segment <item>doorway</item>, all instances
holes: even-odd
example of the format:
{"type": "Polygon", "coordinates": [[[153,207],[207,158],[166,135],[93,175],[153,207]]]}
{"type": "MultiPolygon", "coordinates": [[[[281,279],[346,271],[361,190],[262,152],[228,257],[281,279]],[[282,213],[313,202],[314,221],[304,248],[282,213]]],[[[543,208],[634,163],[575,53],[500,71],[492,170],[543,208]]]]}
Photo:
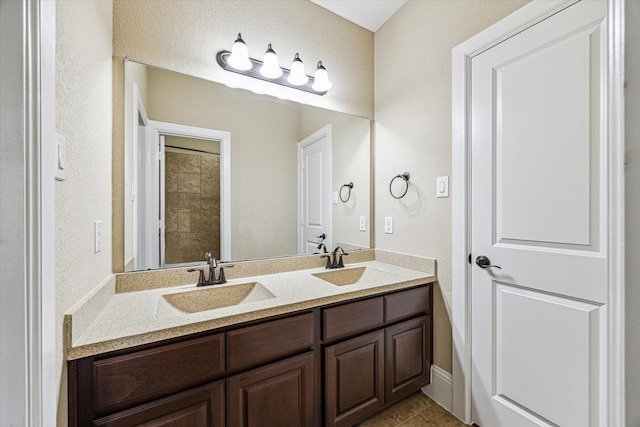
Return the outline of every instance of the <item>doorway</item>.
{"type": "Polygon", "coordinates": [[[454,232],[453,239],[454,413],[463,420],[485,425],[623,425],[624,399],[618,391],[623,384],[621,290],[623,286],[620,255],[624,241],[619,212],[623,212],[622,183],[623,160],[620,100],[622,72],[609,64],[620,65],[620,15],[617,2],[592,1],[586,2],[533,2],[453,50],[454,179],[458,189],[454,196],[454,232]]]}
{"type": "Polygon", "coordinates": [[[332,215],[331,194],[332,182],[331,125],[327,125],[302,140],[298,144],[298,181],[299,185],[298,208],[298,253],[303,254],[319,253],[323,251],[322,245],[329,250],[332,246],[332,215]]]}
{"type": "Polygon", "coordinates": [[[161,235],[160,253],[162,257],[160,262],[164,266],[201,262],[205,253],[209,251],[215,259],[221,259],[220,224],[220,146],[219,141],[204,140],[171,135],[162,135],[161,139],[165,153],[165,174],[163,196],[160,209],[164,211],[164,239],[161,235]]]}
{"type": "Polygon", "coordinates": [[[148,120],[144,144],[140,143],[137,177],[136,205],[137,217],[135,235],[139,243],[135,269],[144,269],[200,263],[205,260],[204,252],[211,252],[217,259],[231,260],[230,153],[230,133],[222,131],[148,120]]]}

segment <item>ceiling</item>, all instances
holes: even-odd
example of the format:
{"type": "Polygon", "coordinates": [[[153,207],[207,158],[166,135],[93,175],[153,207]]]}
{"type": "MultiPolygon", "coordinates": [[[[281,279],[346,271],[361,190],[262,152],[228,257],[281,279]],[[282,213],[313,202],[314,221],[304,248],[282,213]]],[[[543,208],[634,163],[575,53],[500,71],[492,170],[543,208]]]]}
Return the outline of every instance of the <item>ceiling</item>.
{"type": "Polygon", "coordinates": [[[313,2],[375,33],[400,7],[401,7],[408,1],[406,0],[310,0],[313,2]]]}

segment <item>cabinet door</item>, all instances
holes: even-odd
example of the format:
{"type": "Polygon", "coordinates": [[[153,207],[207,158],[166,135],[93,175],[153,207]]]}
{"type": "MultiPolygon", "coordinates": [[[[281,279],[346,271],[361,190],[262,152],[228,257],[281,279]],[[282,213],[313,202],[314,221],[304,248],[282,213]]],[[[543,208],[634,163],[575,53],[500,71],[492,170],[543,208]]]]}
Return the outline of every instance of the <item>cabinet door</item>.
{"type": "Polygon", "coordinates": [[[387,404],[391,403],[409,395],[430,382],[429,372],[431,364],[430,317],[425,316],[408,321],[386,328],[385,335],[386,355],[385,400],[387,404]]]}
{"type": "Polygon", "coordinates": [[[314,354],[310,352],[227,378],[227,407],[228,425],[232,426],[253,427],[276,426],[281,427],[294,427],[311,426],[314,418],[314,354]]]}
{"type": "Polygon", "coordinates": [[[103,418],[94,421],[92,425],[103,427],[127,427],[131,426],[158,427],[166,426],[177,427],[223,427],[225,418],[224,409],[224,380],[218,382],[180,393],[103,418]]]}
{"type": "Polygon", "coordinates": [[[325,353],[325,420],[327,426],[351,426],[379,410],[384,404],[384,330],[374,332],[360,336],[326,348],[325,353]]]}

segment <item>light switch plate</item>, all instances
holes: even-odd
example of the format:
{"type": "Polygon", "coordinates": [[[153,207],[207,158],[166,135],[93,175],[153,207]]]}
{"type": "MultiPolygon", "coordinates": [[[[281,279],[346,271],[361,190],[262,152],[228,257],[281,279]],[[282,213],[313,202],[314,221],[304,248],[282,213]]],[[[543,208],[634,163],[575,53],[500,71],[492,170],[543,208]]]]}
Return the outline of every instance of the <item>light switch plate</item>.
{"type": "Polygon", "coordinates": [[[449,197],[449,178],[450,177],[447,176],[443,177],[438,177],[437,180],[436,191],[436,195],[438,198],[449,197]]]}
{"type": "Polygon", "coordinates": [[[332,198],[333,204],[337,204],[338,202],[338,192],[333,192],[332,194],[332,198]]]}
{"type": "Polygon", "coordinates": [[[386,234],[392,234],[393,232],[393,221],[392,217],[385,217],[384,230],[386,234]]]}
{"type": "Polygon", "coordinates": [[[99,253],[102,249],[102,221],[95,221],[94,224],[94,231],[95,249],[95,253],[99,253]]]}
{"type": "Polygon", "coordinates": [[[362,217],[359,217],[359,230],[362,231],[366,231],[366,219],[364,216],[360,216],[362,217]]]}
{"type": "Polygon", "coordinates": [[[55,179],[63,182],[66,178],[66,141],[64,137],[56,132],[56,166],[55,179]]]}

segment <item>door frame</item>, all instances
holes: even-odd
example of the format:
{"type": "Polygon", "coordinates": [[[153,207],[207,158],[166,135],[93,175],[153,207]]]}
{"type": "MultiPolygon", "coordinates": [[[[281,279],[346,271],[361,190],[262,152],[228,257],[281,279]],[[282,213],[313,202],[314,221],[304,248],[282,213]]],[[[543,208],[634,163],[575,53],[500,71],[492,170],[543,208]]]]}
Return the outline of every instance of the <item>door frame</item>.
{"type": "MultiPolygon", "coordinates": [[[[125,180],[125,186],[131,182],[131,196],[134,202],[132,208],[133,213],[132,230],[138,230],[139,224],[139,213],[140,193],[139,189],[140,181],[138,176],[139,172],[140,144],[146,145],[148,132],[149,118],[137,83],[133,81],[133,97],[134,113],[131,118],[134,128],[132,141],[133,143],[133,159],[129,161],[128,156],[125,156],[125,163],[132,161],[131,168],[125,164],[125,175],[128,170],[133,170],[132,176],[129,180],[125,180]],[[142,128],[144,128],[144,135],[142,138],[140,134],[142,128]],[[141,119],[144,124],[139,124],[141,119]]],[[[135,233],[132,239],[132,252],[134,259],[134,269],[140,269],[138,266],[142,260],[141,251],[144,245],[140,240],[139,233],[135,233]]],[[[125,258],[124,263],[125,269],[131,260],[125,258]]],[[[125,246],[127,241],[125,236],[125,246]]],[[[125,256],[127,251],[125,247],[125,256]]]]}
{"type": "MultiPolygon", "coordinates": [[[[469,424],[472,420],[471,374],[472,370],[471,337],[471,277],[468,256],[471,247],[470,160],[470,83],[472,58],[529,27],[577,2],[579,0],[534,0],[517,11],[452,49],[452,179],[457,188],[452,195],[452,289],[453,369],[452,375],[453,397],[453,414],[469,424]]],[[[604,391],[608,400],[603,417],[606,425],[624,425],[625,408],[624,297],[624,13],[624,1],[608,1],[607,24],[607,46],[608,52],[606,74],[608,161],[609,200],[606,208],[609,220],[608,255],[608,300],[606,313],[607,331],[606,372],[602,373],[604,391]]]]}
{"type": "Polygon", "coordinates": [[[1,279],[13,284],[4,287],[1,293],[7,309],[0,310],[0,345],[5,350],[0,360],[0,369],[4,375],[0,387],[0,423],[35,426],[50,426],[56,423],[59,380],[56,367],[55,252],[55,172],[56,168],[55,91],[56,3],[37,0],[3,3],[3,24],[0,28],[0,39],[4,43],[0,54],[0,63],[7,65],[3,72],[3,88],[12,87],[17,90],[7,92],[1,109],[10,113],[1,118],[4,138],[0,141],[4,153],[0,161],[0,168],[10,171],[0,187],[0,196],[12,218],[9,227],[0,228],[4,242],[0,261],[1,279]]]}
{"type": "MultiPolygon", "coordinates": [[[[302,175],[301,170],[303,149],[323,138],[328,138],[329,152],[330,159],[333,160],[332,155],[332,125],[328,124],[304,138],[297,144],[297,192],[298,196],[297,201],[297,231],[298,253],[304,255],[304,233],[302,232],[303,220],[302,216],[303,210],[302,206],[304,198],[302,184],[302,175]]],[[[331,205],[329,219],[328,217],[329,231],[324,242],[329,244],[328,250],[332,248],[333,237],[332,233],[333,227],[333,205],[331,205]]],[[[332,188],[333,177],[332,160],[329,164],[332,181],[328,184],[330,189],[332,188]]]]}
{"type": "Polygon", "coordinates": [[[231,259],[231,165],[230,154],[231,132],[164,122],[149,120],[149,128],[148,137],[150,141],[158,141],[161,135],[179,136],[183,137],[218,141],[220,145],[220,190],[221,194],[220,227],[221,251],[220,256],[221,260],[230,261],[231,259]]]}

